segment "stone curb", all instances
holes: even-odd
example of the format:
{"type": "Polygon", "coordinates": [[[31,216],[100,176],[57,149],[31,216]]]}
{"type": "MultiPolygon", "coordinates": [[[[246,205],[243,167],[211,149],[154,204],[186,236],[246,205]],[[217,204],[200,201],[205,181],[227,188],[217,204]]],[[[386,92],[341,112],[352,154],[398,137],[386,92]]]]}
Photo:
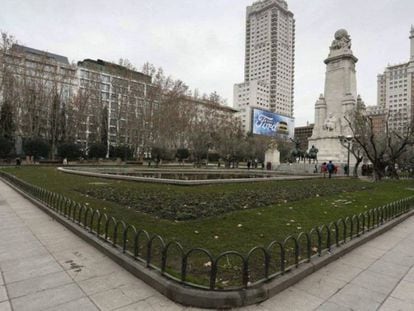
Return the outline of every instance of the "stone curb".
{"type": "Polygon", "coordinates": [[[255,304],[259,303],[275,295],[298,282],[309,275],[348,253],[363,244],[371,240],[394,227],[410,217],[414,215],[414,209],[397,218],[392,220],[377,228],[371,230],[360,237],[355,238],[338,248],[333,248],[331,254],[318,257],[313,257],[311,262],[301,264],[296,268],[274,279],[256,286],[241,290],[223,291],[214,291],[192,288],[166,278],[154,269],[150,269],[145,267],[137,261],[127,255],[123,254],[119,249],[103,241],[77,224],[69,220],[52,210],[36,199],[24,192],[14,185],[2,178],[0,179],[4,182],[68,229],[100,251],[134,275],[170,299],[183,305],[202,308],[219,309],[227,309],[255,304]]]}
{"type": "MultiPolygon", "coordinates": [[[[130,176],[110,174],[90,172],[70,169],[68,169],[61,167],[56,168],[62,172],[71,174],[109,179],[132,181],[145,182],[156,183],[191,186],[196,185],[218,184],[237,183],[260,182],[280,180],[301,180],[308,179],[321,178],[321,176],[298,176],[290,177],[285,175],[276,177],[256,178],[245,178],[223,179],[197,180],[178,180],[158,178],[151,178],[134,176],[130,176]]],[[[266,174],[265,170],[262,174],[266,174]]]]}

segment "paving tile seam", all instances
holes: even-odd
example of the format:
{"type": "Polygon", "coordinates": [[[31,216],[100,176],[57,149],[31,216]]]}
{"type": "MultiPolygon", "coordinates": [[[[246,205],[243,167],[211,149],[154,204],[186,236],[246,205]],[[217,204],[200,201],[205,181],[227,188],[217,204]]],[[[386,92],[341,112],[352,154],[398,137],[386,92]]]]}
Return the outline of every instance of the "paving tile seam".
{"type": "MultiPolygon", "coordinates": [[[[55,311],[58,307],[63,306],[70,303],[77,301],[84,298],[88,298],[90,300],[88,296],[83,296],[85,297],[79,297],[62,303],[56,304],[58,305],[51,306],[43,310],[45,311],[55,309],[55,311]]],[[[93,304],[98,310],[103,310],[97,306],[94,304],[93,304]]],[[[78,310],[81,311],[83,310],[78,310]]]]}
{"type": "MultiPolygon", "coordinates": [[[[340,288],[334,293],[324,300],[319,306],[314,309],[313,310],[313,311],[317,311],[321,306],[328,302],[330,302],[329,300],[333,297],[341,292],[345,287],[349,285],[352,286],[351,282],[364,272],[368,271],[369,267],[370,267],[381,260],[381,259],[393,249],[398,246],[398,245],[401,241],[405,239],[406,238],[402,238],[402,239],[395,243],[393,247],[389,250],[380,256],[373,262],[367,267],[363,269],[349,281],[340,288]]],[[[406,275],[405,273],[398,282],[396,286],[391,290],[387,296],[382,302],[378,308],[377,310],[381,307],[384,302],[385,302],[395,289],[405,277],[406,275]]],[[[361,287],[378,293],[380,292],[375,291],[370,288],[366,288],[362,286],[361,287]]],[[[359,268],[354,266],[351,264],[345,263],[343,264],[351,266],[357,268],[359,268]]],[[[342,258],[346,257],[347,253],[345,256],[341,257],[337,260],[337,262],[342,258]]],[[[381,249],[374,247],[376,246],[369,246],[379,250],[381,249]]],[[[357,249],[356,249],[351,252],[351,253],[357,251],[357,249]]],[[[315,296],[311,294],[306,291],[306,293],[311,295],[315,296]]],[[[412,267],[407,270],[407,271],[411,271],[410,270],[414,265],[412,267]]],[[[395,228],[391,229],[395,231],[395,228]]],[[[337,305],[336,303],[332,302],[333,303],[337,305]]]]}
{"type": "MultiPolygon", "coordinates": [[[[124,308],[128,308],[126,307],[131,306],[138,303],[143,302],[153,297],[155,297],[158,295],[154,294],[149,296],[138,300],[126,305],[112,309],[111,311],[114,311],[119,310],[124,308]]],[[[153,310],[152,306],[151,307],[153,310]]],[[[122,290],[121,291],[122,293],[122,290]]]]}
{"type": "MultiPolygon", "coordinates": [[[[78,283],[68,272],[71,269],[65,269],[65,268],[57,259],[52,252],[50,252],[46,245],[42,242],[32,230],[29,223],[28,225],[29,229],[31,230],[34,235],[46,250],[48,253],[62,269],[63,271],[73,282],[80,290],[89,301],[99,310],[101,310],[94,302],[89,296],[78,283]]],[[[63,305],[70,302],[78,300],[79,298],[72,300],[59,305],[50,307],[49,309],[55,308],[60,305],[63,305]]],[[[66,284],[58,286],[53,288],[58,288],[63,287],[69,285],[67,284],[66,284]]],[[[48,218],[50,216],[44,215],[48,218]]],[[[41,292],[43,291],[38,291],[41,292]]]]}
{"type": "Polygon", "coordinates": [[[5,279],[3,275],[3,271],[1,270],[1,266],[0,269],[0,278],[2,278],[4,289],[5,287],[6,295],[6,300],[4,301],[1,302],[3,303],[7,301],[11,311],[14,311],[14,309],[11,303],[9,292],[6,284],[5,279]]]}
{"type": "MultiPolygon", "coordinates": [[[[3,281],[4,287],[6,292],[7,300],[9,307],[11,311],[14,311],[14,308],[10,298],[9,291],[3,272],[0,266],[0,275],[3,281]]],[[[9,213],[15,217],[17,218],[15,219],[21,221],[20,217],[17,215],[16,211],[12,208],[10,204],[9,205],[7,200],[6,199],[7,205],[6,203],[6,208],[10,211],[9,213]]],[[[0,182],[4,184],[1,180],[0,182]]]]}
{"type": "MultiPolygon", "coordinates": [[[[46,291],[53,289],[58,289],[62,287],[64,287],[70,284],[75,283],[73,282],[61,284],[52,288],[46,288],[38,290],[34,292],[30,292],[26,294],[10,298],[11,301],[16,299],[20,299],[20,298],[32,295],[35,293],[37,294],[46,291]]],[[[50,273],[40,276],[29,278],[19,281],[11,283],[8,284],[13,284],[26,281],[27,280],[31,280],[37,278],[49,276],[49,275],[57,273],[58,272],[54,272],[50,273]]]]}
{"type": "MultiPolygon", "coordinates": [[[[24,280],[9,282],[8,285],[15,285],[19,283],[25,282],[26,281],[30,281],[34,280],[38,278],[45,278],[50,276],[54,274],[62,273],[65,271],[54,271],[56,272],[52,272],[36,276],[23,279],[24,280]]],[[[18,296],[11,298],[14,299],[26,296],[26,294],[24,295],[18,296]]],[[[67,283],[57,286],[59,287],[65,285],[67,285],[67,283]]],[[[43,291],[43,290],[44,289],[40,290],[37,292],[43,291]]]]}
{"type": "MultiPolygon", "coordinates": [[[[78,282],[81,282],[93,279],[94,278],[100,277],[107,276],[113,273],[114,273],[114,271],[110,271],[110,272],[103,274],[102,274],[98,276],[92,276],[84,279],[78,280],[77,277],[81,274],[77,273],[72,277],[69,273],[69,275],[74,282],[78,284],[78,282]]],[[[68,269],[63,271],[67,272],[66,273],[72,269],[68,269]]],[[[119,267],[123,269],[120,265],[119,267]]],[[[108,260],[110,260],[109,258],[108,260]]]]}
{"type": "MultiPolygon", "coordinates": [[[[402,303],[407,303],[407,301],[400,298],[396,297],[392,295],[391,294],[389,298],[391,298],[397,300],[402,303]]],[[[398,309],[398,311],[403,311],[402,309],[398,309]]],[[[376,310],[380,310],[380,306],[379,308],[376,310]]],[[[414,306],[411,302],[410,304],[414,306]]]]}
{"type": "MultiPolygon", "coordinates": [[[[25,225],[31,233],[42,246],[46,251],[56,262],[63,270],[76,285],[81,291],[99,311],[100,309],[91,299],[86,293],[79,285],[64,268],[51,252],[49,250],[47,247],[40,239],[32,229],[32,228],[29,221],[27,221],[23,218],[14,210],[12,206],[8,206],[13,212],[25,225]]],[[[1,181],[1,183],[10,189],[15,195],[19,195],[16,191],[1,181]]],[[[51,218],[51,217],[45,214],[43,214],[43,212],[39,210],[42,214],[41,217],[51,218]]],[[[33,207],[37,209],[37,207],[31,206],[28,205],[28,209],[33,207]]],[[[22,199],[28,202],[26,198],[22,197],[22,199]]],[[[12,306],[12,303],[9,304],[12,306]]],[[[38,291],[41,292],[43,291],[38,291]]],[[[13,307],[12,310],[13,311],[13,307]]]]}
{"type": "MultiPolygon", "coordinates": [[[[392,298],[399,299],[396,297],[392,296],[392,295],[395,290],[400,284],[400,283],[404,281],[404,277],[405,278],[407,274],[405,273],[399,280],[397,283],[387,295],[386,297],[381,303],[377,309],[378,311],[382,306],[389,298],[390,297],[394,297],[392,298]]],[[[413,265],[408,269],[407,273],[408,272],[412,269],[413,269],[414,265],[413,265]]],[[[401,300],[400,298],[399,300],[401,300]]]]}

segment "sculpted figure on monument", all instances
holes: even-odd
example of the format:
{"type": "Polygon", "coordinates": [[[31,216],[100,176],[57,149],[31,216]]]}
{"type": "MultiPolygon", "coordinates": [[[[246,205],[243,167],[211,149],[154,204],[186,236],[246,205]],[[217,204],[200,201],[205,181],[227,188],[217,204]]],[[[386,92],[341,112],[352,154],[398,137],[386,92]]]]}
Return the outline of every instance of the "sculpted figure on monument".
{"type": "Polygon", "coordinates": [[[333,40],[331,47],[330,46],[331,50],[347,49],[351,49],[351,41],[350,37],[348,33],[345,29],[341,29],[337,31],[336,30],[335,36],[334,34],[335,40],[333,40]]]}
{"type": "Polygon", "coordinates": [[[338,122],[338,118],[334,115],[331,112],[328,117],[325,121],[323,127],[324,130],[331,131],[335,131],[338,122]]]}

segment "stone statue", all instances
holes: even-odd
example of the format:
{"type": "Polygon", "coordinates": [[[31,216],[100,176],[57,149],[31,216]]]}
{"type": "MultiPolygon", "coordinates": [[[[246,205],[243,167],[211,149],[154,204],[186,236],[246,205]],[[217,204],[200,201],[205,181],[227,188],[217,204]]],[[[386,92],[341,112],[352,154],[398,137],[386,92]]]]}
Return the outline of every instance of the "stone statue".
{"type": "Polygon", "coordinates": [[[310,160],[313,159],[315,161],[317,161],[317,154],[319,150],[313,145],[312,146],[309,151],[308,154],[308,156],[310,160]]]}
{"type": "Polygon", "coordinates": [[[334,34],[335,40],[334,39],[330,48],[331,50],[350,49],[351,49],[351,41],[350,36],[346,30],[345,29],[341,29],[337,31],[336,30],[335,36],[334,34]]]}
{"type": "Polygon", "coordinates": [[[278,149],[278,144],[276,140],[272,139],[268,145],[268,150],[271,150],[278,149]]]}
{"type": "Polygon", "coordinates": [[[297,140],[291,138],[290,139],[295,145],[295,149],[298,150],[300,149],[300,145],[301,143],[299,139],[295,139],[297,140]]]}
{"type": "Polygon", "coordinates": [[[334,115],[331,113],[330,113],[328,118],[325,121],[323,127],[324,130],[330,131],[334,131],[336,130],[336,126],[338,122],[338,118],[334,115]]]}
{"type": "Polygon", "coordinates": [[[291,150],[291,156],[294,160],[295,161],[300,161],[300,159],[304,159],[305,152],[304,151],[300,149],[300,140],[298,139],[295,140],[291,138],[289,139],[295,144],[295,148],[291,150]]]}

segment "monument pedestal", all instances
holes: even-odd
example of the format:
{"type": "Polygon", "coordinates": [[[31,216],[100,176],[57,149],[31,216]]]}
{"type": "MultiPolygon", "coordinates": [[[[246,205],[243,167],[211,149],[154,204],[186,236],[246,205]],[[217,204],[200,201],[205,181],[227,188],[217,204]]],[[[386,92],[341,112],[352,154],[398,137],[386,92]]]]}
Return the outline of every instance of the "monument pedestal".
{"type": "MultiPolygon", "coordinates": [[[[318,163],[320,164],[324,162],[328,162],[331,161],[335,164],[347,164],[348,152],[347,148],[342,145],[338,136],[333,137],[315,138],[309,138],[309,145],[315,145],[318,149],[318,163]]],[[[351,153],[350,158],[350,162],[351,164],[356,161],[351,153]]]]}
{"type": "Polygon", "coordinates": [[[265,154],[265,163],[271,163],[271,169],[273,170],[277,168],[280,164],[280,152],[275,148],[270,148],[272,149],[268,149],[265,154]]]}

